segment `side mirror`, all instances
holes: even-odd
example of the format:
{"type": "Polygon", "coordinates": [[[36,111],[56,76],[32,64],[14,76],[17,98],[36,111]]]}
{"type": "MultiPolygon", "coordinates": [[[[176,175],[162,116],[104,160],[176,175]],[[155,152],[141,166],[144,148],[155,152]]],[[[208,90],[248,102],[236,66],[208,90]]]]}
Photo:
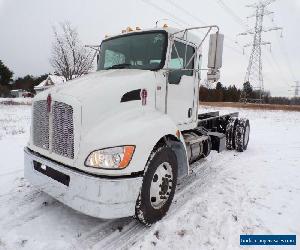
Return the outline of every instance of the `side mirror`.
{"type": "Polygon", "coordinates": [[[210,37],[209,45],[208,62],[208,68],[210,69],[208,73],[208,79],[212,81],[218,81],[220,77],[219,69],[222,67],[223,44],[224,42],[224,35],[219,33],[215,33],[217,34],[211,34],[210,37]]]}
{"type": "Polygon", "coordinates": [[[97,55],[97,64],[98,64],[100,56],[98,52],[97,55]]]}
{"type": "Polygon", "coordinates": [[[207,73],[207,80],[210,82],[217,82],[220,78],[220,71],[218,70],[209,69],[207,73]]]}

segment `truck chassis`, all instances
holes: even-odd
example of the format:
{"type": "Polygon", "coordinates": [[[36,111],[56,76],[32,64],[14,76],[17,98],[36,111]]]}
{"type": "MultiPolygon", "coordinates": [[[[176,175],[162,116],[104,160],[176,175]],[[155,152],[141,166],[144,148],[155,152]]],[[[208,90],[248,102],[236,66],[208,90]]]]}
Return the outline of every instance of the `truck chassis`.
{"type": "MultiPolygon", "coordinates": [[[[178,153],[175,155],[177,142],[172,140],[172,138],[165,138],[165,142],[157,146],[152,153],[149,159],[144,172],[142,188],[137,201],[135,215],[139,221],[146,225],[150,225],[163,217],[171,204],[175,191],[175,187],[178,179],[185,176],[178,166],[182,162],[178,153]],[[150,194],[150,203],[146,200],[150,194]]],[[[239,112],[222,115],[217,112],[199,114],[198,119],[199,119],[198,126],[194,129],[186,131],[182,131],[182,135],[184,139],[186,148],[186,153],[189,166],[193,163],[208,156],[212,150],[220,152],[226,149],[231,150],[235,149],[239,152],[246,150],[249,142],[250,124],[248,119],[238,119],[239,112]]]]}

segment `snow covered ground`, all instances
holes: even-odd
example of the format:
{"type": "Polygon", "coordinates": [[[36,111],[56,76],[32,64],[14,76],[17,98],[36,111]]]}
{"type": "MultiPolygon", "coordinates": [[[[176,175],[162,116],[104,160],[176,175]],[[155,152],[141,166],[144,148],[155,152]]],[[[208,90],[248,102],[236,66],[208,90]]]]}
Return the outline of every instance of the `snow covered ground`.
{"type": "MultiPolygon", "coordinates": [[[[218,154],[214,152],[206,159],[194,164],[192,176],[183,179],[177,189],[174,201],[166,218],[149,228],[144,227],[131,218],[115,220],[102,220],[83,215],[61,204],[29,184],[23,177],[23,148],[29,136],[30,105],[0,105],[0,249],[116,249],[120,248],[147,249],[239,249],[239,234],[296,234],[299,238],[300,232],[300,112],[239,110],[242,116],[247,116],[251,122],[251,135],[248,150],[243,153],[228,151],[218,154]]],[[[201,107],[202,112],[215,110],[213,108],[201,107]]],[[[223,113],[237,109],[220,109],[223,113]]],[[[272,249],[265,246],[258,249],[272,249]]],[[[287,249],[297,249],[295,246],[287,249]]]]}

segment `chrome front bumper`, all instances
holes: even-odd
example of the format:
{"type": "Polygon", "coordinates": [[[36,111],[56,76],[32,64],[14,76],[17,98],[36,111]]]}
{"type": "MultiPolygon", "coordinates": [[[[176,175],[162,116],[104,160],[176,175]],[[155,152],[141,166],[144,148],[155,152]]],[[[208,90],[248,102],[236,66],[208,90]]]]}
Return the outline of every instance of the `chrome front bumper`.
{"type": "Polygon", "coordinates": [[[27,148],[24,149],[24,175],[31,183],[61,202],[74,209],[88,215],[99,218],[107,219],[120,218],[134,215],[136,202],[142,183],[142,177],[131,177],[115,179],[110,179],[93,176],[74,170],[52,161],[32,152],[27,148]]]}

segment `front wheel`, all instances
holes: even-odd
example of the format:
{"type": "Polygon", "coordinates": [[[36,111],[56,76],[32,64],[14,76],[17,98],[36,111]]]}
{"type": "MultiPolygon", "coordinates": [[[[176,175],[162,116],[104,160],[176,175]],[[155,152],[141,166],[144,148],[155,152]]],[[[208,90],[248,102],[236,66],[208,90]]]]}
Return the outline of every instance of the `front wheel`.
{"type": "Polygon", "coordinates": [[[144,174],[142,187],[138,198],[136,204],[136,209],[135,214],[137,219],[142,223],[146,225],[150,225],[154,223],[164,217],[168,210],[172,202],[175,192],[177,181],[177,159],[175,154],[170,148],[165,146],[158,149],[152,153],[150,157],[146,166],[144,174]]]}

